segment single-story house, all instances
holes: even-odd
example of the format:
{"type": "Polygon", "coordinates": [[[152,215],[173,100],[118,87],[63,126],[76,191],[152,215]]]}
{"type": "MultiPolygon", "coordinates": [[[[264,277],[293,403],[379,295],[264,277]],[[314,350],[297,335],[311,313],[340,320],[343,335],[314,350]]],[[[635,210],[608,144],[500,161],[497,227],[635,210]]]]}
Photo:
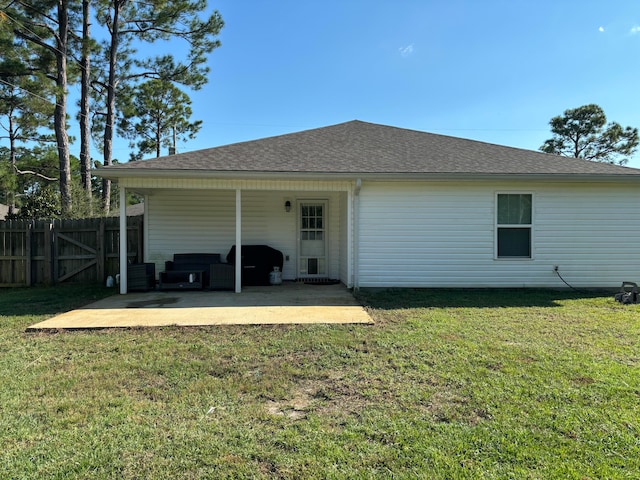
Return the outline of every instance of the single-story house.
{"type": "MultiPolygon", "coordinates": [[[[337,279],[349,287],[564,287],[558,273],[573,287],[618,287],[622,281],[640,280],[640,170],[359,121],[341,124],[154,159],[99,168],[94,174],[119,182],[121,202],[129,189],[145,196],[144,261],[155,262],[159,271],[174,253],[219,252],[225,256],[233,245],[267,244],[284,254],[283,279],[320,278],[337,279]]],[[[236,267],[235,290],[241,292],[240,265],[236,267]]],[[[121,271],[126,269],[126,257],[121,255],[121,271]]],[[[127,292],[126,280],[121,287],[122,294],[127,292]]]]}

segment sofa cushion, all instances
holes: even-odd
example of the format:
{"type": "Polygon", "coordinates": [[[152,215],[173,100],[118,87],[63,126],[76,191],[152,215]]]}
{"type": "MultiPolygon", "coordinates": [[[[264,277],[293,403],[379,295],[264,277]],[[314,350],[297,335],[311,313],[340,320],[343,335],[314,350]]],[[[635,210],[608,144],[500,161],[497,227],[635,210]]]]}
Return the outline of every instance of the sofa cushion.
{"type": "Polygon", "coordinates": [[[174,254],[173,261],[174,265],[174,269],[188,269],[183,267],[183,265],[208,265],[221,263],[220,253],[181,253],[179,254],[174,254]]]}

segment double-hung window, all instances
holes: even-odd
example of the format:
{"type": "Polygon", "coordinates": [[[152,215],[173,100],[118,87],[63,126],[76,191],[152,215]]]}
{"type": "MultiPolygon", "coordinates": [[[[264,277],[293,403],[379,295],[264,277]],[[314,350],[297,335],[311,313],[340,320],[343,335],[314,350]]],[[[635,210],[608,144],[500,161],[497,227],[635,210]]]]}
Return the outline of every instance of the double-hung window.
{"type": "Polygon", "coordinates": [[[532,226],[533,196],[529,193],[498,193],[496,197],[497,208],[496,223],[496,258],[504,258],[527,259],[532,257],[532,226]]]}

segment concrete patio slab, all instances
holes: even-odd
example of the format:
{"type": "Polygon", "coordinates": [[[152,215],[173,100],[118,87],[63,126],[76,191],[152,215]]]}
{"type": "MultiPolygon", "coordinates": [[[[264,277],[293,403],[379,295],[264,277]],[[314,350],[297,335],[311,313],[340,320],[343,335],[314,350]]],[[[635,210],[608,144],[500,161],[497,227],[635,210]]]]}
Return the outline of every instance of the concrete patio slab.
{"type": "Polygon", "coordinates": [[[138,293],[112,296],[73,311],[67,312],[31,326],[26,330],[111,328],[181,326],[270,324],[351,323],[374,323],[366,311],[343,285],[308,285],[296,283],[286,283],[280,286],[258,287],[244,287],[242,293],[211,291],[178,291],[138,293]]]}

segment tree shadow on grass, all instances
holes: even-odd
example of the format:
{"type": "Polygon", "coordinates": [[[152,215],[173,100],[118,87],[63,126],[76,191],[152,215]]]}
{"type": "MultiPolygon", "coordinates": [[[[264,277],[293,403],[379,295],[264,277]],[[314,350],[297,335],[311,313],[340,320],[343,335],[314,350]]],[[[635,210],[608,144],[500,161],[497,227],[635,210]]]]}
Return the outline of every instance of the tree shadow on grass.
{"type": "Polygon", "coordinates": [[[0,289],[0,315],[5,316],[40,315],[53,315],[78,308],[100,299],[114,294],[114,290],[97,284],[89,284],[87,285],[60,285],[49,287],[34,287],[6,288],[0,289]]]}
{"type": "Polygon", "coordinates": [[[379,309],[420,308],[439,307],[472,308],[529,307],[560,307],[559,301],[592,298],[613,297],[613,291],[607,290],[580,291],[568,290],[536,289],[473,289],[469,288],[449,289],[424,289],[414,288],[394,289],[363,289],[356,295],[364,305],[379,309]]]}

